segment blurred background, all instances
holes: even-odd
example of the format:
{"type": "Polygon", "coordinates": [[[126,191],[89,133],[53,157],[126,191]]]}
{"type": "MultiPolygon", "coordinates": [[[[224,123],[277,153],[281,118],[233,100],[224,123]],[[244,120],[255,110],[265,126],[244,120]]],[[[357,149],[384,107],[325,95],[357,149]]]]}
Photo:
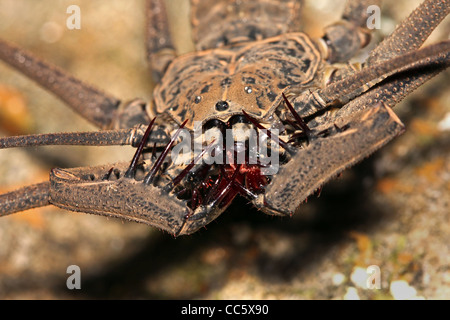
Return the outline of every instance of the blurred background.
{"type": "MultiPolygon", "coordinates": [[[[319,198],[311,197],[292,218],[275,218],[263,215],[241,199],[218,219],[194,235],[176,239],[147,226],[65,211],[50,206],[0,218],[0,299],[67,299],[114,298],[191,299],[399,299],[403,298],[450,299],[450,165],[448,160],[450,155],[450,75],[448,70],[417,91],[394,109],[407,126],[407,132],[382,150],[325,186],[319,198]],[[366,267],[378,265],[381,272],[381,290],[365,290],[366,267]],[[81,290],[67,290],[66,284],[68,265],[78,265],[81,269],[81,290]]],[[[153,85],[145,59],[143,1],[93,0],[65,1],[0,0],[0,36],[25,48],[92,84],[124,100],[136,98],[150,99],[153,85]],[[81,7],[81,30],[66,29],[67,9],[73,3],[81,7]]],[[[0,62],[0,135],[91,130],[95,128],[41,88],[4,64],[0,62]]],[[[0,150],[0,192],[5,192],[21,186],[46,180],[51,167],[74,167],[130,160],[135,150],[127,147],[39,147],[0,150]]],[[[306,0],[303,10],[304,30],[313,36],[320,36],[323,26],[338,19],[345,1],[306,0]]],[[[189,0],[171,0],[167,1],[173,36],[180,54],[193,50],[189,29],[189,0]]],[[[382,9],[382,29],[375,34],[375,39],[382,39],[422,1],[416,0],[386,1],[382,9]]],[[[433,34],[427,44],[449,38],[450,22],[448,17],[433,34]]]]}

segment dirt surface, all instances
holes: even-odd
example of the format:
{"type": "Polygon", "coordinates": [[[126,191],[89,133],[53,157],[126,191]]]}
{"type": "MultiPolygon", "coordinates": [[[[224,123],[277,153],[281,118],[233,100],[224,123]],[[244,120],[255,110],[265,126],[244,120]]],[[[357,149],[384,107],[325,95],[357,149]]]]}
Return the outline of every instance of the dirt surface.
{"type": "MultiPolygon", "coordinates": [[[[450,73],[446,71],[398,105],[396,111],[407,127],[405,134],[324,188],[319,198],[312,197],[292,218],[273,218],[258,212],[241,199],[206,229],[191,236],[175,239],[146,226],[64,211],[48,207],[0,218],[0,299],[89,299],[93,298],[236,299],[399,299],[450,299],[450,119],[450,73]],[[66,288],[67,267],[75,264],[81,268],[81,290],[70,290],[66,288]],[[381,280],[380,289],[366,289],[367,267],[378,266],[381,280]]],[[[124,100],[140,97],[150,99],[152,85],[145,61],[143,33],[143,1],[76,1],[81,9],[81,30],[66,29],[67,8],[73,1],[0,0],[0,36],[22,46],[124,100]]],[[[16,72],[0,62],[0,135],[10,135],[96,129],[56,99],[16,72]]],[[[51,168],[101,164],[131,159],[134,150],[130,148],[44,147],[0,151],[0,192],[11,190],[19,186],[45,180],[51,168]]],[[[305,28],[311,35],[319,35],[323,25],[338,18],[344,1],[307,1],[305,12],[305,28]]],[[[180,53],[191,51],[186,0],[170,0],[173,31],[180,53]]],[[[387,2],[383,9],[382,29],[377,34],[378,39],[391,31],[420,1],[398,0],[387,2]]],[[[450,23],[448,17],[427,43],[449,38],[450,23]]]]}

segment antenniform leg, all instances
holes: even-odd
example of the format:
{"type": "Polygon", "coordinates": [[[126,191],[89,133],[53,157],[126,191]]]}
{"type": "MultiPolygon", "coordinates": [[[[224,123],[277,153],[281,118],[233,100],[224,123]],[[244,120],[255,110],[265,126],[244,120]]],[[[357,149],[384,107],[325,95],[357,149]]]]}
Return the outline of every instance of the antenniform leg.
{"type": "MultiPolygon", "coordinates": [[[[184,202],[179,200],[174,196],[156,186],[145,184],[141,179],[137,180],[145,165],[140,159],[144,148],[147,144],[154,121],[153,120],[141,139],[135,156],[130,165],[123,163],[105,166],[70,169],[52,169],[50,176],[50,181],[25,187],[12,192],[0,195],[0,216],[51,204],[70,210],[118,217],[155,226],[174,234],[180,232],[185,222],[184,216],[188,213],[184,202]]],[[[96,137],[88,137],[87,142],[95,144],[96,137]]],[[[79,138],[79,142],[83,142],[82,136],[73,135],[79,138]]],[[[133,138],[129,136],[130,143],[133,138]]]]}
{"type": "Polygon", "coordinates": [[[148,163],[139,161],[151,132],[155,119],[153,119],[146,131],[130,164],[118,163],[112,166],[105,166],[69,169],[53,169],[50,175],[50,190],[49,202],[59,207],[70,210],[115,217],[148,224],[176,235],[192,233],[208,223],[225,210],[226,206],[213,210],[210,215],[195,219],[190,219],[194,209],[188,207],[188,200],[179,198],[179,192],[178,185],[209,148],[205,149],[193,162],[180,172],[176,172],[173,179],[168,171],[160,175],[167,154],[184,126],[186,121],[179,128],[157,159],[151,158],[148,163]]]}
{"type": "MultiPolygon", "coordinates": [[[[8,148],[53,145],[72,145],[95,146],[130,145],[137,147],[143,136],[147,126],[143,125],[138,125],[130,129],[108,130],[89,132],[78,132],[58,133],[40,134],[19,136],[5,137],[0,137],[0,149],[8,148]]],[[[148,142],[148,146],[163,146],[167,144],[170,139],[162,128],[156,128],[153,135],[148,142]]]]}

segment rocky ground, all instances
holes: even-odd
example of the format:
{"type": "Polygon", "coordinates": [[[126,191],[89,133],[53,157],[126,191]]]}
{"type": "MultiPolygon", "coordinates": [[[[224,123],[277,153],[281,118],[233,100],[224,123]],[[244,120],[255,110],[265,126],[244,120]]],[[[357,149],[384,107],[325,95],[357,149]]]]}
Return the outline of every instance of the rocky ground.
{"type": "MultiPolygon", "coordinates": [[[[196,234],[175,239],[146,226],[64,211],[47,207],[5,217],[0,219],[0,299],[182,298],[211,299],[450,299],[450,147],[450,75],[447,71],[412,95],[395,109],[408,128],[405,134],[325,187],[319,198],[312,198],[291,218],[273,218],[257,212],[242,200],[237,201],[224,215],[196,234]],[[81,270],[81,290],[67,290],[67,268],[77,264],[81,270]],[[379,267],[380,289],[367,289],[365,282],[368,266],[379,267]]],[[[152,85],[145,62],[143,36],[143,1],[78,1],[82,16],[81,29],[70,31],[65,26],[69,1],[0,0],[0,37],[15,42],[124,100],[138,97],[150,99],[152,85]]],[[[0,62],[0,135],[95,129],[50,95],[0,62]]],[[[0,192],[44,180],[52,167],[69,167],[129,160],[134,152],[132,148],[44,147],[0,151],[0,192]]],[[[338,17],[343,1],[307,1],[305,18],[306,30],[317,36],[322,26],[338,17]]],[[[187,23],[187,0],[170,0],[174,34],[181,53],[192,50],[187,23]]],[[[387,33],[421,1],[399,0],[383,6],[382,28],[376,37],[387,33]]],[[[428,42],[449,38],[450,22],[448,17],[428,42]]]]}

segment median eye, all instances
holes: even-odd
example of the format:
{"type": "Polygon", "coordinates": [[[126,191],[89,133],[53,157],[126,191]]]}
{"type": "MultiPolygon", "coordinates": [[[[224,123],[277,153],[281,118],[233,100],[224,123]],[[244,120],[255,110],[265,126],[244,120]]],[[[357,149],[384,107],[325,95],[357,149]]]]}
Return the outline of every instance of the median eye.
{"type": "Polygon", "coordinates": [[[252,91],[253,91],[251,86],[246,86],[244,89],[244,91],[248,94],[252,93],[252,91]]]}
{"type": "Polygon", "coordinates": [[[194,104],[195,103],[197,104],[201,102],[202,98],[201,96],[196,96],[194,100],[194,104]]]}
{"type": "Polygon", "coordinates": [[[228,109],[229,108],[229,104],[225,101],[220,101],[216,103],[215,107],[217,111],[224,111],[228,109]]]}

